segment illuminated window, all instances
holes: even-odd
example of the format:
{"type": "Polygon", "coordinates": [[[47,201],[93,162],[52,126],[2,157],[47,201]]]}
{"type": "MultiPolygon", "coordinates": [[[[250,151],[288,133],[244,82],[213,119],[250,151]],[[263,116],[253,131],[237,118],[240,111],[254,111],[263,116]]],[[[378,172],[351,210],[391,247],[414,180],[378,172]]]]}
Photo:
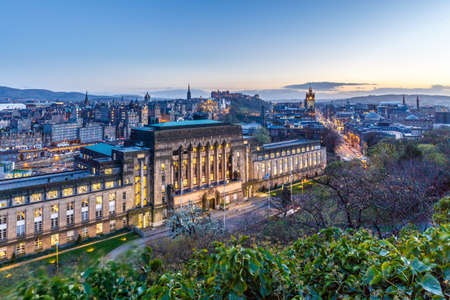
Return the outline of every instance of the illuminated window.
{"type": "Polygon", "coordinates": [[[17,255],[21,255],[25,253],[25,244],[26,243],[22,242],[16,245],[16,253],[17,255]]]}
{"type": "Polygon", "coordinates": [[[88,203],[89,203],[88,199],[84,199],[83,201],[82,199],[82,207],[88,207],[88,203]]]}
{"type": "Polygon", "coordinates": [[[114,186],[114,181],[109,181],[105,182],[105,188],[113,188],[114,186]]]}
{"type": "Polygon", "coordinates": [[[41,217],[42,215],[42,208],[36,208],[35,211],[34,215],[36,219],[36,217],[41,217]]]}
{"type": "Polygon", "coordinates": [[[37,238],[34,242],[34,247],[35,251],[38,251],[42,249],[43,247],[42,243],[42,239],[41,238],[37,238]]]}
{"type": "Polygon", "coordinates": [[[256,148],[257,151],[260,151],[260,147],[258,145],[256,148]]]}
{"type": "Polygon", "coordinates": [[[81,237],[83,238],[87,238],[88,236],[88,229],[89,228],[85,227],[83,229],[82,227],[81,233],[81,237]]]}
{"type": "Polygon", "coordinates": [[[74,201],[71,201],[67,203],[67,210],[69,210],[69,211],[74,209],[74,201]]]}
{"type": "Polygon", "coordinates": [[[8,201],[7,200],[3,200],[1,201],[0,202],[0,208],[7,207],[8,203],[8,201]]]}
{"type": "Polygon", "coordinates": [[[0,259],[6,259],[7,257],[7,249],[6,247],[2,247],[1,249],[0,247],[0,259]]]}
{"type": "Polygon", "coordinates": [[[63,196],[65,196],[65,197],[73,195],[73,188],[71,187],[69,188],[67,188],[63,189],[63,196]]]}
{"type": "MultiPolygon", "coordinates": [[[[165,171],[165,164],[163,163],[161,163],[161,169],[160,167],[162,173],[163,172],[165,171]]],[[[195,148],[194,147],[194,149],[195,149],[195,148]]]]}
{"type": "Polygon", "coordinates": [[[101,195],[100,196],[96,196],[96,205],[102,205],[102,201],[103,199],[101,195]]]}
{"type": "Polygon", "coordinates": [[[23,211],[19,211],[21,212],[17,212],[17,221],[20,221],[25,220],[25,212],[23,211]]]}
{"type": "Polygon", "coordinates": [[[52,235],[51,236],[51,246],[56,246],[54,245],[59,244],[59,234],[54,234],[52,235]]]}
{"type": "Polygon", "coordinates": [[[15,196],[13,199],[15,205],[25,204],[23,203],[25,203],[25,196],[21,195],[23,196],[15,196]]]}
{"type": "Polygon", "coordinates": [[[96,183],[92,184],[92,191],[97,191],[101,189],[101,183],[96,183]]]}
{"type": "Polygon", "coordinates": [[[87,185],[83,185],[78,187],[78,192],[79,194],[84,193],[88,192],[87,191],[87,185]]]}
{"type": "Polygon", "coordinates": [[[56,190],[50,190],[52,191],[48,191],[47,194],[47,199],[54,199],[58,197],[58,191],[56,190]]]}
{"type": "Polygon", "coordinates": [[[102,223],[98,223],[97,225],[96,223],[96,234],[102,234],[103,232],[103,225],[102,223]]]}
{"type": "Polygon", "coordinates": [[[112,168],[109,168],[105,169],[105,175],[109,175],[112,174],[112,168]]]}
{"type": "Polygon", "coordinates": [[[108,196],[109,201],[112,201],[116,199],[116,194],[114,193],[110,193],[108,196]]]}
{"type": "Polygon", "coordinates": [[[271,153],[270,156],[272,158],[276,157],[275,156],[274,153],[271,153]]]}
{"type": "Polygon", "coordinates": [[[34,202],[41,201],[42,199],[42,193],[34,193],[30,195],[30,202],[34,202]]]}
{"type": "Polygon", "coordinates": [[[279,157],[280,156],[280,152],[276,152],[276,157],[279,157]]]}

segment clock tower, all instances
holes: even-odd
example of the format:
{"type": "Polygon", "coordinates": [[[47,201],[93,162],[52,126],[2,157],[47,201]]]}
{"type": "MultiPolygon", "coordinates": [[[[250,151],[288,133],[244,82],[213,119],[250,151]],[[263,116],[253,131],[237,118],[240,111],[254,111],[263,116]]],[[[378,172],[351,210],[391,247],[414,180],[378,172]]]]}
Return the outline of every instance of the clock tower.
{"type": "Polygon", "coordinates": [[[309,89],[307,93],[306,94],[304,102],[304,108],[309,111],[314,111],[315,109],[315,93],[313,92],[311,87],[309,87],[309,89]]]}

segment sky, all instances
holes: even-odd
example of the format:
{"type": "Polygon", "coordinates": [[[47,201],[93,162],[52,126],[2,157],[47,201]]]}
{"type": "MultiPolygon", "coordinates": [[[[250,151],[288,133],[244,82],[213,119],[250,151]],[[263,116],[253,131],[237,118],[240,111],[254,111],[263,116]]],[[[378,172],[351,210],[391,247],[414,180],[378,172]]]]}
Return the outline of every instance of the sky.
{"type": "Polygon", "coordinates": [[[267,97],[292,98],[302,95],[309,84],[318,92],[318,97],[329,98],[365,94],[396,93],[450,94],[450,0],[424,1],[393,1],[389,0],[365,1],[287,1],[210,1],[182,0],[88,1],[30,1],[2,0],[0,4],[0,85],[18,88],[41,88],[59,91],[87,91],[91,93],[114,94],[122,93],[143,94],[148,91],[161,95],[176,90],[185,89],[189,82],[195,94],[218,89],[259,93],[267,97]]]}

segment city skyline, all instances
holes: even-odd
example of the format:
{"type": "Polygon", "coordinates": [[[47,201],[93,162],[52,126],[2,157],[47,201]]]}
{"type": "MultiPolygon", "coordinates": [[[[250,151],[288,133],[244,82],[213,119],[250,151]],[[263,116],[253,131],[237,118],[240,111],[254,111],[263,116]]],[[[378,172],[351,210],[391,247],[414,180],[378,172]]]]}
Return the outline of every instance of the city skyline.
{"type": "Polygon", "coordinates": [[[58,91],[88,91],[99,94],[125,93],[140,94],[150,91],[185,89],[189,82],[194,89],[206,90],[227,89],[234,91],[263,92],[276,98],[296,98],[304,93],[306,84],[312,83],[320,98],[338,98],[380,93],[431,94],[450,95],[450,60],[446,59],[450,48],[450,28],[447,16],[450,11],[450,4],[443,1],[424,2],[410,1],[363,3],[320,1],[314,4],[308,3],[286,2],[281,5],[269,2],[245,2],[208,3],[204,2],[149,3],[139,2],[131,6],[121,3],[102,2],[65,4],[55,1],[43,3],[1,3],[0,32],[4,46],[0,50],[0,85],[18,88],[40,88],[58,91]]]}

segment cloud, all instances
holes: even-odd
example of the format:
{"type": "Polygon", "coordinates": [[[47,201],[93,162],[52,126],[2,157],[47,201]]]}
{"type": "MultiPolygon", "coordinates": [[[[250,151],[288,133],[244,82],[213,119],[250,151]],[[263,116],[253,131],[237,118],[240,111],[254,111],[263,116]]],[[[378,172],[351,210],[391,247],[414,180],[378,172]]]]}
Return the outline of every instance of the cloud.
{"type": "Polygon", "coordinates": [[[334,91],[338,90],[338,88],[346,86],[354,86],[358,88],[362,86],[375,85],[373,84],[366,83],[346,82],[329,82],[325,81],[323,82],[310,82],[299,84],[293,84],[284,86],[284,88],[289,89],[298,89],[305,90],[309,88],[310,87],[315,90],[320,91],[334,91]]]}

